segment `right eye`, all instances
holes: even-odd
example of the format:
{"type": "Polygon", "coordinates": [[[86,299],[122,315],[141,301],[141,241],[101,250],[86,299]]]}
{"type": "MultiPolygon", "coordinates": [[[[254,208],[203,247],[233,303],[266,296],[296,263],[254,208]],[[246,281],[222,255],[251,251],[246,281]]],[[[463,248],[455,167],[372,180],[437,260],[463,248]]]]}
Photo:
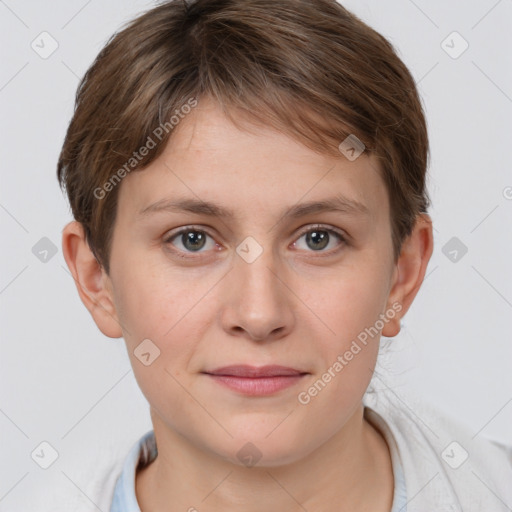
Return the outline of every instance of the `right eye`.
{"type": "Polygon", "coordinates": [[[209,234],[202,230],[192,227],[186,227],[168,236],[164,239],[164,243],[173,246],[171,250],[176,252],[179,257],[187,258],[195,256],[188,256],[185,254],[204,253],[203,248],[208,246],[208,237],[213,241],[209,244],[211,249],[218,245],[209,234]]]}

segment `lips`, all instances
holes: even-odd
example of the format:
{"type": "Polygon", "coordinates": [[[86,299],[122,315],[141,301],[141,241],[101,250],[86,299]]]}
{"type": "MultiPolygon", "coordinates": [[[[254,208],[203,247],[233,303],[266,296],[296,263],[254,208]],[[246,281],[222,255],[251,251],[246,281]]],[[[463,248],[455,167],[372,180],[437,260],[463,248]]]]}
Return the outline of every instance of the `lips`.
{"type": "Polygon", "coordinates": [[[222,367],[211,371],[202,372],[208,374],[222,376],[229,376],[245,378],[263,378],[285,376],[296,376],[307,373],[294,368],[276,365],[271,365],[258,367],[247,365],[234,365],[222,367]]]}
{"type": "Polygon", "coordinates": [[[246,365],[231,365],[202,373],[218,384],[239,394],[251,396],[263,396],[274,395],[286,389],[298,384],[308,373],[294,368],[276,365],[257,367],[246,365]]]}

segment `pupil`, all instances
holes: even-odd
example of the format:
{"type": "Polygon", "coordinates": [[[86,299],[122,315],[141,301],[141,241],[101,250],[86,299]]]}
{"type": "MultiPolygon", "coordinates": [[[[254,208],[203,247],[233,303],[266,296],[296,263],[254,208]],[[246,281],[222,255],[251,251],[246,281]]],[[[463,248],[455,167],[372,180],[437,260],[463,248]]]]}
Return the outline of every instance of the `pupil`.
{"type": "MultiPolygon", "coordinates": [[[[309,244],[310,241],[313,241],[313,244],[317,244],[319,242],[321,243],[315,248],[320,249],[322,249],[327,246],[329,239],[329,234],[325,231],[312,231],[307,234],[307,243],[309,244]]],[[[316,247],[311,247],[314,248],[316,247]]]]}
{"type": "Polygon", "coordinates": [[[189,249],[194,250],[201,249],[204,245],[205,238],[202,233],[195,231],[190,231],[190,232],[183,234],[183,245],[189,249]]]}

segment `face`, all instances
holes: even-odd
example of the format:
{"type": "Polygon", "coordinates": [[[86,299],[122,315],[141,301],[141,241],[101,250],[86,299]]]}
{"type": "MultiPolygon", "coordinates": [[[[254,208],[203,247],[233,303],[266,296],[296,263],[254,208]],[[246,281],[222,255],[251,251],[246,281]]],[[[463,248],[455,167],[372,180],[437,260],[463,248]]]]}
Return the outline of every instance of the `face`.
{"type": "Polygon", "coordinates": [[[122,180],[112,245],[110,281],[113,300],[136,378],[151,407],[154,423],[207,451],[240,465],[237,453],[249,440],[258,448],[264,465],[287,464],[307,455],[346,426],[360,404],[376,362],[380,335],[391,307],[390,294],[394,278],[388,197],[376,162],[364,154],[353,161],[318,154],[285,135],[262,128],[240,129],[231,124],[214,104],[203,101],[179,125],[162,155],[143,171],[132,173],[122,180]],[[267,366],[278,365],[297,370],[301,375],[258,379],[211,376],[215,369],[233,365],[267,366]],[[332,201],[339,209],[300,208],[306,204],[332,201]],[[363,343],[365,328],[380,331],[363,343]],[[217,206],[205,209],[205,202],[217,206]]]}

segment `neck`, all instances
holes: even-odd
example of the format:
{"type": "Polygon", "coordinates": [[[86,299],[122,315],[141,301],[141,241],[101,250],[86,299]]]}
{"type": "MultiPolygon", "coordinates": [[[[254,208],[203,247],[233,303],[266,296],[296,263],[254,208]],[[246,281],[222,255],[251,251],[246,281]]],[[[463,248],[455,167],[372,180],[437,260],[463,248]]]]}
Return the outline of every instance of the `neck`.
{"type": "Polygon", "coordinates": [[[213,453],[202,450],[185,438],[167,427],[156,414],[152,413],[153,425],[158,448],[158,455],[154,462],[138,471],[136,478],[136,495],[142,511],[162,512],[172,510],[201,510],[229,512],[233,511],[258,512],[262,510],[277,510],[321,512],[332,509],[332,503],[336,503],[337,510],[355,511],[390,512],[394,485],[389,449],[381,434],[364,419],[362,404],[341,430],[316,450],[299,460],[288,465],[260,467],[246,467],[231,463],[213,453]]]}

